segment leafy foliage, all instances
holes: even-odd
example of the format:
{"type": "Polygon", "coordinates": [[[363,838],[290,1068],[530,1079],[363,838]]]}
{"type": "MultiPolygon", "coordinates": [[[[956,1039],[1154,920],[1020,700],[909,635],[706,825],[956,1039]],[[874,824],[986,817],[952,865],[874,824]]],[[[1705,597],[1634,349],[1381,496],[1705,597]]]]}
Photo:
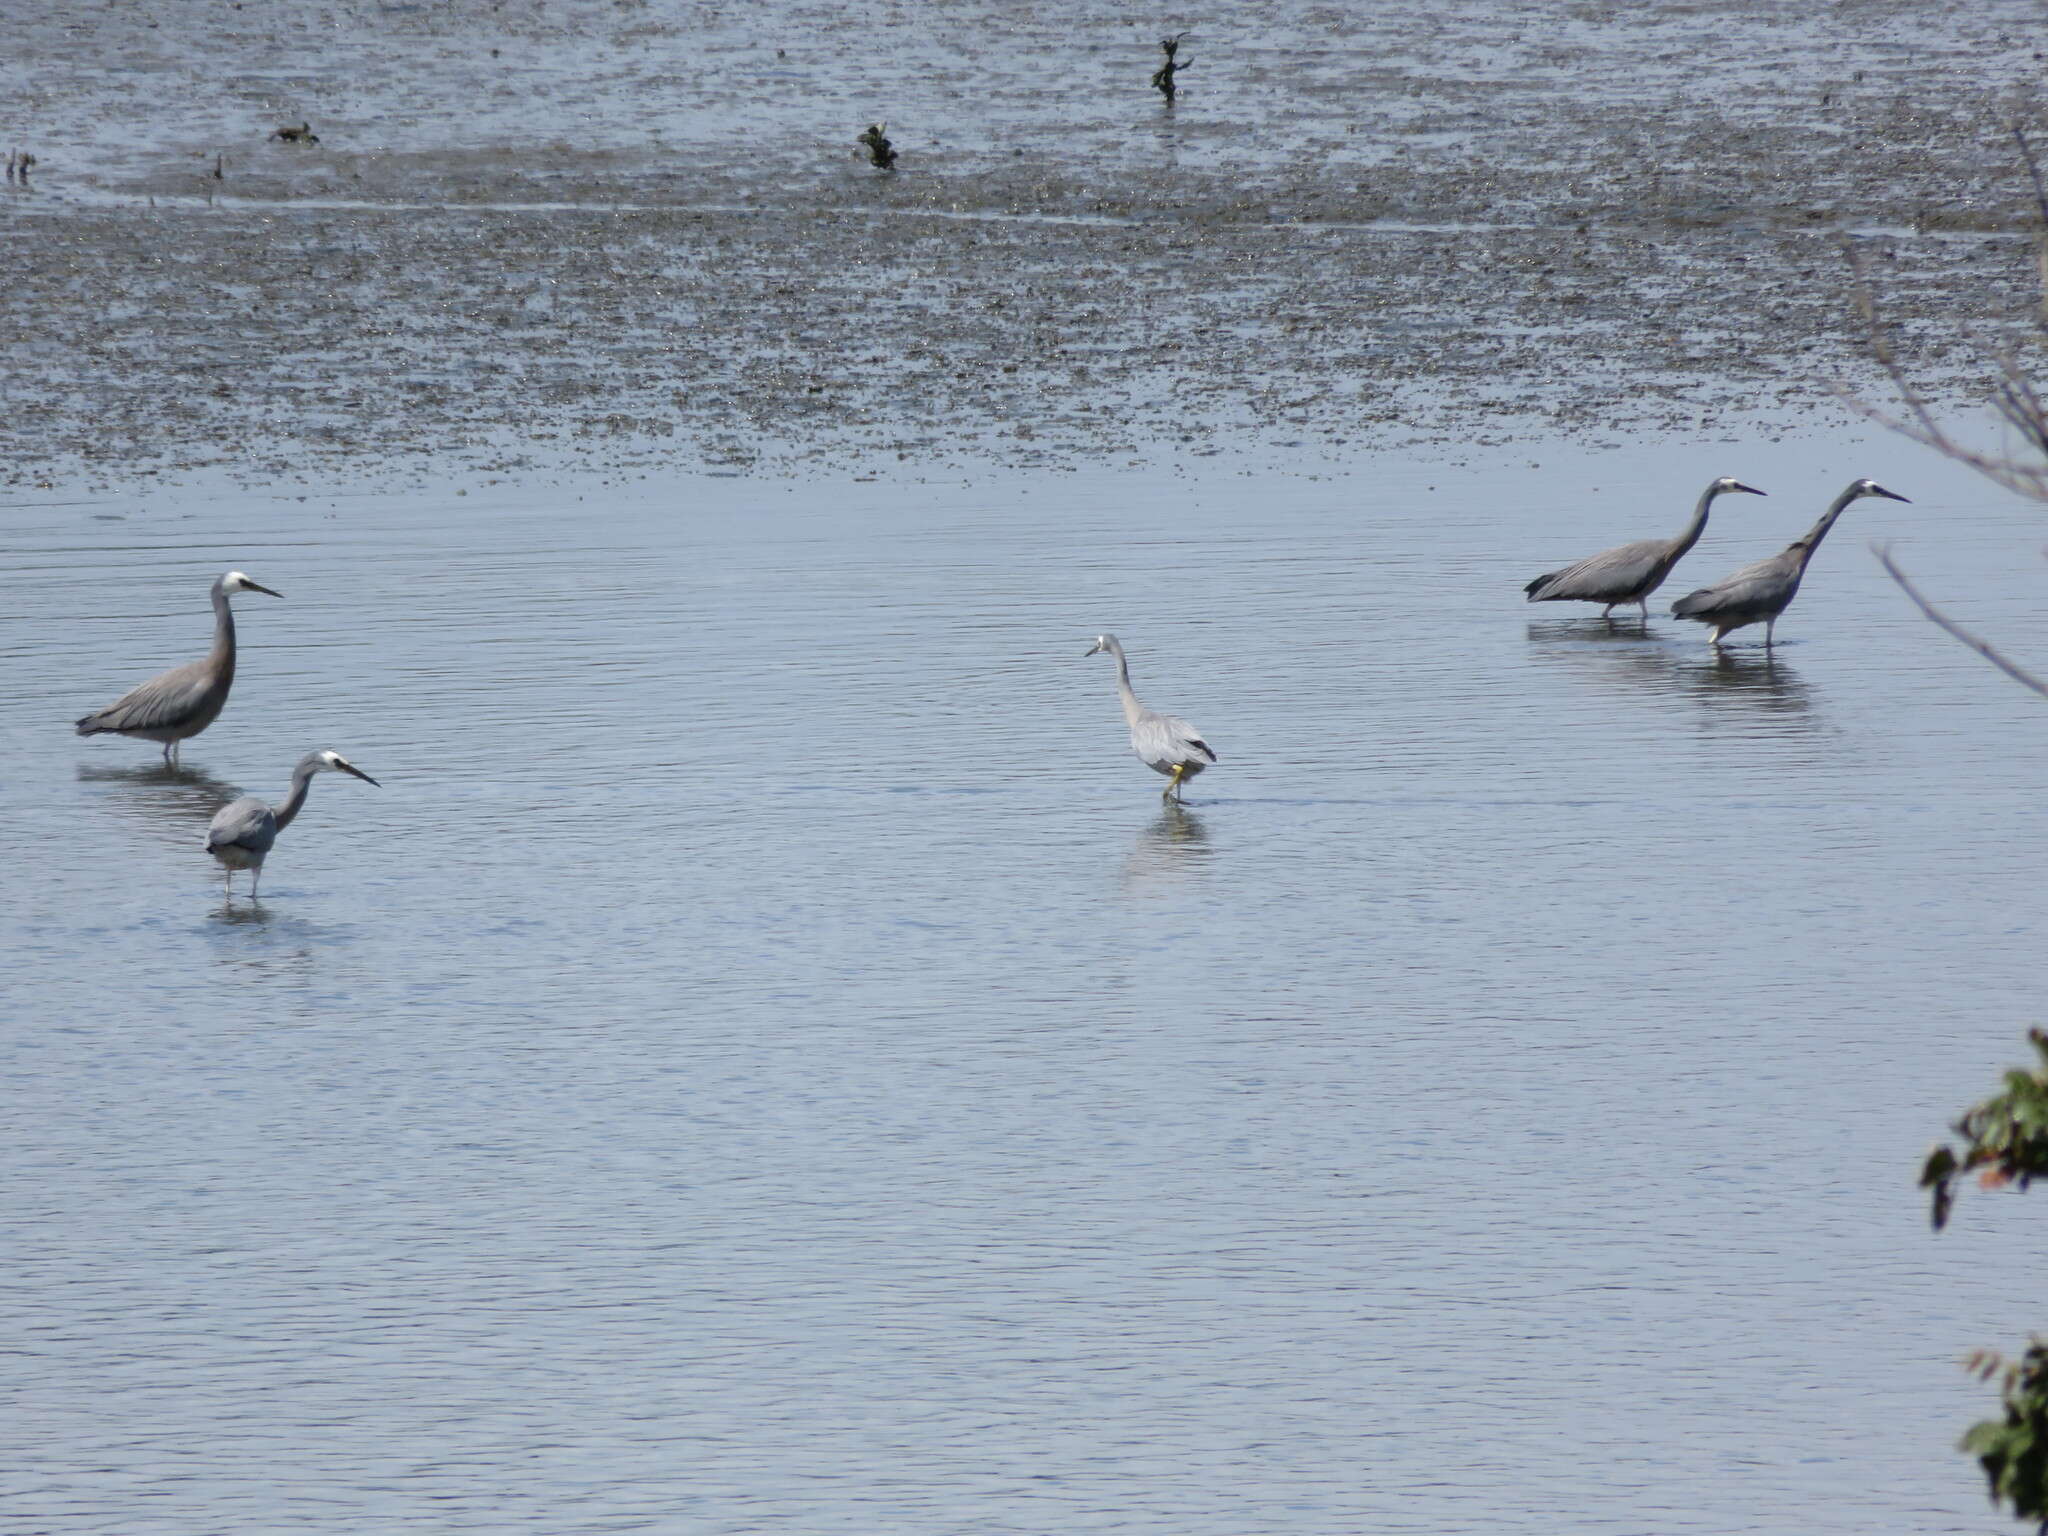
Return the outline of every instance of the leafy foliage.
{"type": "Polygon", "coordinates": [[[1958,1448],[1976,1455],[1986,1474],[1993,1503],[2008,1502],[2015,1517],[2037,1521],[2048,1532],[2048,1341],[2036,1335],[2019,1361],[2010,1362],[1991,1351],[1978,1351],[1966,1363],[1983,1380],[2001,1376],[2004,1418],[1979,1421],[1965,1433],[1958,1448]]]}
{"type": "MultiPolygon", "coordinates": [[[[1981,1187],[2028,1186],[2034,1178],[2048,1175],[2048,1033],[2036,1028],[2028,1036],[2042,1062],[2040,1070],[2011,1069],[2004,1076],[2005,1091],[1970,1108],[1953,1126],[1962,1150],[1945,1143],[1933,1148],[1922,1167],[1919,1185],[1931,1191],[1933,1227],[1940,1231],[1951,1213],[1957,1182],[1974,1171],[1981,1187]]],[[[1985,1473],[1992,1502],[2009,1504],[2015,1517],[2035,1521],[2048,1536],[2048,1340],[2035,1335],[2021,1359],[2012,1362],[1992,1351],[1976,1351],[1965,1364],[1981,1380],[2000,1378],[2003,1418],[1978,1421],[1963,1435],[1959,1448],[1976,1456],[1985,1473]]]]}
{"type": "Polygon", "coordinates": [[[2012,1069],[2005,1074],[2005,1092],[1971,1107],[1955,1124],[1954,1131],[1963,1140],[1961,1155],[1946,1142],[1932,1149],[1923,1166],[1918,1185],[1932,1192],[1931,1223],[1940,1231],[1951,1213],[1957,1182],[1974,1171],[1982,1188],[1997,1188],[2011,1183],[2024,1190],[2037,1177],[2048,1176],[2048,1034],[2036,1028],[2028,1034],[2043,1064],[2039,1071],[2012,1069]]]}

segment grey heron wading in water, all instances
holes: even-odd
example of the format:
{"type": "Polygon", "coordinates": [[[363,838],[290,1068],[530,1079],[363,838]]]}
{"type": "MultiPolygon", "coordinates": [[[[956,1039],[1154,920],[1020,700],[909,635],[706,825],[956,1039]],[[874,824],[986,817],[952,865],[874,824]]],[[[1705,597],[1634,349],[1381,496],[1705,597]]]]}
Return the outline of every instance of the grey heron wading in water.
{"type": "Polygon", "coordinates": [[[254,591],[277,597],[283,595],[259,584],[240,571],[229,571],[214,582],[210,593],[216,619],[213,647],[205,658],[167,671],[130,691],[112,705],[75,722],[78,736],[115,733],[163,743],[165,763],[176,764],[179,742],[204,731],[219,716],[228,698],[236,670],[236,636],[230,597],[237,592],[254,591]]]}
{"type": "Polygon", "coordinates": [[[221,808],[213,817],[206,836],[206,850],[225,867],[225,889],[231,896],[233,872],[242,869],[252,870],[251,899],[255,897],[263,864],[278,835],[296,818],[305,803],[313,776],[322,771],[341,771],[376,786],[378,782],[332,750],[309,753],[295,767],[287,797],[274,808],[255,795],[242,797],[221,808]]]}
{"type": "Polygon", "coordinates": [[[1696,590],[1674,603],[1671,614],[1713,627],[1708,644],[1718,649],[1723,638],[1734,630],[1760,622],[1766,623],[1766,648],[1773,645],[1775,619],[1784,612],[1799,590],[1803,575],[1823,539],[1850,504],[1863,497],[1878,497],[1905,502],[1909,500],[1867,478],[1852,483],[1837,497],[1811,529],[1781,553],[1743,567],[1712,586],[1696,590]]]}
{"type": "Polygon", "coordinates": [[[1183,783],[1219,760],[1194,726],[1182,719],[1147,708],[1138,700],[1130,685],[1128,663],[1122,646],[1114,635],[1099,635],[1085,657],[1106,651],[1116,658],[1119,697],[1129,729],[1132,750],[1139,760],[1170,779],[1161,798],[1178,802],[1183,783]]]}
{"type": "Polygon", "coordinates": [[[1714,480],[1700,497],[1690,522],[1675,538],[1640,540],[1614,547],[1528,582],[1525,588],[1529,602],[1567,600],[1605,603],[1601,617],[1609,618],[1615,605],[1637,603],[1645,620],[1648,616],[1646,599],[1662,585],[1678,561],[1694,546],[1704,531],[1713,501],[1724,493],[1767,494],[1728,476],[1714,480]]]}

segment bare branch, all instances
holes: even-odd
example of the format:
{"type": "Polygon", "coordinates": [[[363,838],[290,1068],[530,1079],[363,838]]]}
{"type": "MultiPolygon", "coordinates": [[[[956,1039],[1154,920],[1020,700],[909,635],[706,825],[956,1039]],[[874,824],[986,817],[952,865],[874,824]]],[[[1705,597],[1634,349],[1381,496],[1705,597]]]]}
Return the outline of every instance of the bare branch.
{"type": "Polygon", "coordinates": [[[1975,651],[2008,676],[2040,695],[2048,698],[2048,684],[2009,660],[1990,644],[1962,627],[1933,605],[1894,562],[1889,545],[1874,545],[1873,552],[1890,577],[1929,620],[1950,635],[1975,651]]]}

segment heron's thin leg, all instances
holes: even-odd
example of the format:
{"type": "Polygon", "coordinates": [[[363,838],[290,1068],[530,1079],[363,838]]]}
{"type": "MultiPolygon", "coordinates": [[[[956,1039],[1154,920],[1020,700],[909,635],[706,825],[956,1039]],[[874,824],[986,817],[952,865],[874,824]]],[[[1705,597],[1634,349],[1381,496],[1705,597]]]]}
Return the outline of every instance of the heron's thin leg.
{"type": "Polygon", "coordinates": [[[1774,629],[1775,619],[1767,620],[1766,641],[1766,649],[1771,648],[1774,642],[1774,629]]]}
{"type": "Polygon", "coordinates": [[[1646,599],[1638,599],[1638,605],[1641,617],[1646,623],[1649,617],[1646,599]]]}
{"type": "Polygon", "coordinates": [[[1186,768],[1186,764],[1175,764],[1172,768],[1168,785],[1162,794],[1162,799],[1175,802],[1179,797],[1179,791],[1186,768]]]}
{"type": "Polygon", "coordinates": [[[1611,622],[1612,609],[1615,605],[1610,603],[1603,607],[1602,619],[1611,622]]]}

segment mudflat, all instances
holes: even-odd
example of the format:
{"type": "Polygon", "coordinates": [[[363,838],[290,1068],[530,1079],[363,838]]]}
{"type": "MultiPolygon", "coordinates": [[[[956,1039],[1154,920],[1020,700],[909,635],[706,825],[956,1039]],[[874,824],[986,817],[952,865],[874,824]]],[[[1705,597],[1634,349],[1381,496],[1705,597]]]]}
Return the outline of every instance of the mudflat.
{"type": "Polygon", "coordinates": [[[1783,422],[1872,376],[1847,252],[1853,250],[1913,370],[1958,403],[1980,388],[1984,349],[2022,341],[2031,319],[2036,198],[2010,130],[2039,122],[2043,51],[2031,5],[1671,3],[1559,6],[1251,3],[1193,31],[1173,108],[1147,87],[1163,25],[1103,4],[856,8],[621,4],[228,4],[96,8],[27,0],[10,9],[0,85],[13,109],[0,137],[37,163],[0,196],[0,336],[7,362],[0,479],[111,484],[214,465],[251,477],[662,464],[747,470],[884,461],[1068,463],[1165,443],[1263,445],[1293,455],[1364,444],[1692,430],[1759,407],[1783,422]],[[902,161],[878,173],[854,139],[883,119],[902,161]]]}

